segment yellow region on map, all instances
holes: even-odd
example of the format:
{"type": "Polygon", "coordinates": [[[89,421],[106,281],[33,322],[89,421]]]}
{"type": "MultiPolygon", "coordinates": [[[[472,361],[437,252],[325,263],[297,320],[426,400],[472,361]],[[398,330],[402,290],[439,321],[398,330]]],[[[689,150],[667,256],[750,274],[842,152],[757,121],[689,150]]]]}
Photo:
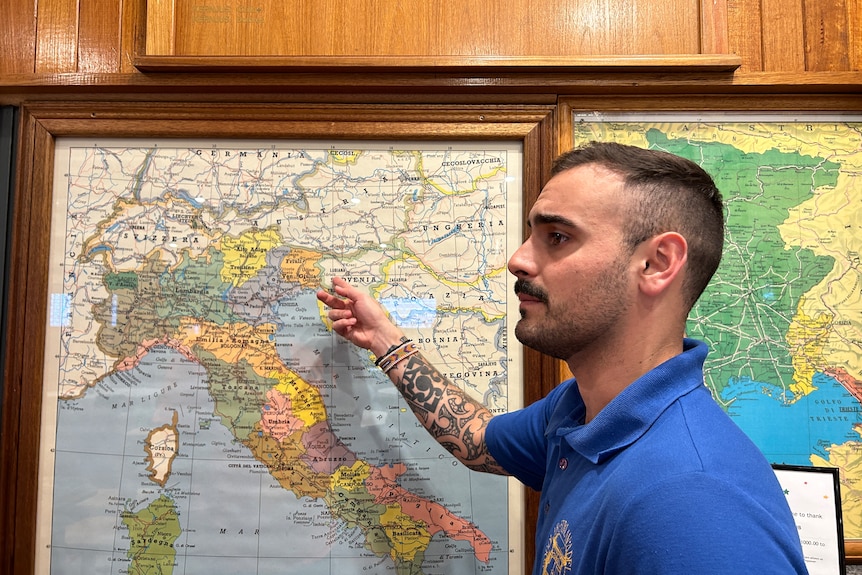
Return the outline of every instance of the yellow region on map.
{"type": "Polygon", "coordinates": [[[243,233],[237,239],[226,235],[221,241],[221,251],[224,257],[224,265],[222,269],[222,277],[224,281],[240,286],[267,265],[266,256],[274,248],[281,244],[281,239],[277,231],[271,230],[254,230],[243,233]]]}
{"type": "Polygon", "coordinates": [[[366,481],[370,474],[368,463],[358,460],[350,467],[344,466],[340,466],[331,477],[331,486],[333,490],[339,489],[350,492],[357,491],[363,488],[366,481]]]}

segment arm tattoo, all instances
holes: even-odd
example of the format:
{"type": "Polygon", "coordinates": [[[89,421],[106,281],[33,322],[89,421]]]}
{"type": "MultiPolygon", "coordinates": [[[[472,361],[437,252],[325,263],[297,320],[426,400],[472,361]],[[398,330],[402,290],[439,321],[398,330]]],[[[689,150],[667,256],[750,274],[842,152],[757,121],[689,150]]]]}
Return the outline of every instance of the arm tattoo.
{"type": "Polygon", "coordinates": [[[484,439],[485,428],[492,415],[483,405],[470,397],[461,389],[449,381],[419,353],[407,358],[403,373],[396,385],[418,419],[440,444],[471,469],[500,474],[507,474],[496,462],[488,451],[484,439]]]}

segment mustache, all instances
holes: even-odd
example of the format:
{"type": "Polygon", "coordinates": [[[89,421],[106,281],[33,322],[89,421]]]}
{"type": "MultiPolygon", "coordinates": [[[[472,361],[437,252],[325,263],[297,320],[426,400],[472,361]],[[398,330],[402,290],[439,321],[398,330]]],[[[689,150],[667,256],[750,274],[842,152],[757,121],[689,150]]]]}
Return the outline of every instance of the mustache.
{"type": "Polygon", "coordinates": [[[522,279],[517,279],[514,286],[514,291],[516,295],[522,293],[528,296],[536,299],[544,303],[548,303],[548,296],[546,291],[541,288],[534,285],[527,281],[522,279]]]}

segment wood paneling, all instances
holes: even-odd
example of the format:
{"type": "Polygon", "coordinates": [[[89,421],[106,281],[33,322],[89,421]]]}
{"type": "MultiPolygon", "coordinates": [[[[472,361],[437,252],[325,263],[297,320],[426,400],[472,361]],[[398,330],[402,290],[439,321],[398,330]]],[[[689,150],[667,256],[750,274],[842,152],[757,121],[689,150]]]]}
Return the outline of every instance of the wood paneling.
{"type": "Polygon", "coordinates": [[[727,0],[728,26],[728,43],[730,52],[741,56],[742,60],[741,71],[752,72],[763,71],[763,58],[761,50],[762,40],[761,5],[760,0],[727,0]]]}
{"type": "Polygon", "coordinates": [[[761,0],[762,8],[761,14],[762,26],[762,48],[763,66],[764,70],[783,71],[805,71],[805,56],[803,44],[804,31],[803,20],[803,0],[761,0]]]}
{"type": "Polygon", "coordinates": [[[134,61],[135,55],[139,52],[144,51],[145,45],[145,27],[147,6],[139,0],[120,0],[121,23],[120,40],[120,60],[118,72],[129,74],[135,72],[134,61]]]}
{"type": "Polygon", "coordinates": [[[707,0],[701,0],[700,16],[701,20],[701,39],[700,54],[724,54],[729,53],[728,36],[727,4],[723,1],[707,0]]]}
{"type": "Polygon", "coordinates": [[[741,72],[829,72],[862,70],[862,0],[727,0],[729,52],[742,56],[741,72]]]}
{"type": "Polygon", "coordinates": [[[743,60],[740,72],[862,71],[862,0],[474,0],[352,0],[347,4],[339,0],[5,0],[0,3],[0,76],[78,72],[135,74],[135,55],[214,55],[237,56],[270,55],[314,57],[537,57],[560,58],[591,55],[736,54],[743,60]]]}
{"type": "Polygon", "coordinates": [[[40,0],[37,7],[37,37],[35,69],[36,73],[65,73],[77,71],[78,26],[78,0],[40,0]]]}
{"type": "Polygon", "coordinates": [[[862,0],[847,0],[847,7],[849,34],[848,42],[850,57],[850,70],[862,71],[862,0]]]}
{"type": "Polygon", "coordinates": [[[78,43],[78,72],[113,72],[118,70],[120,65],[121,29],[121,0],[88,0],[80,2],[78,43]]]}
{"type": "Polygon", "coordinates": [[[848,3],[844,0],[806,0],[803,13],[804,23],[804,41],[806,61],[805,69],[812,72],[825,71],[840,71],[849,69],[849,40],[848,25],[849,19],[847,11],[848,3]]]}
{"type": "Polygon", "coordinates": [[[146,7],[146,22],[161,22],[159,26],[151,26],[146,29],[146,40],[145,45],[146,53],[155,54],[170,54],[176,50],[175,40],[176,20],[175,16],[177,8],[174,0],[148,0],[146,7]]]}
{"type": "Polygon", "coordinates": [[[10,74],[34,73],[34,67],[36,40],[36,0],[3,0],[0,4],[0,77],[10,74]]]}
{"type": "MultiPolygon", "coordinates": [[[[230,0],[216,3],[190,0],[177,0],[174,16],[167,16],[161,8],[150,11],[146,29],[158,39],[148,44],[149,55],[255,55],[278,56],[320,55],[333,56],[553,56],[609,54],[627,55],[648,54],[698,54],[701,47],[701,10],[717,4],[723,8],[723,1],[703,4],[698,0],[480,0],[465,2],[461,0],[352,0],[348,4],[340,0],[230,0]],[[164,39],[176,30],[174,48],[164,39]]],[[[712,28],[707,43],[712,47],[722,44],[712,28]]],[[[709,10],[710,26],[716,19],[709,10]]]]}

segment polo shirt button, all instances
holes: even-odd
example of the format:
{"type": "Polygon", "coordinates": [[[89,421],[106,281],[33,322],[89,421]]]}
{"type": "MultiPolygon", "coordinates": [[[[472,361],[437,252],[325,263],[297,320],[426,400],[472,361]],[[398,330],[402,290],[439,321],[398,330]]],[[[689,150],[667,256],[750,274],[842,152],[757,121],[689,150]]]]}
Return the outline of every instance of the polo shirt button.
{"type": "Polygon", "coordinates": [[[561,458],[558,465],[560,470],[564,470],[568,467],[568,462],[566,458],[561,458]]]}
{"type": "Polygon", "coordinates": [[[551,503],[547,502],[545,504],[544,510],[546,514],[550,511],[550,504],[551,503]]]}

